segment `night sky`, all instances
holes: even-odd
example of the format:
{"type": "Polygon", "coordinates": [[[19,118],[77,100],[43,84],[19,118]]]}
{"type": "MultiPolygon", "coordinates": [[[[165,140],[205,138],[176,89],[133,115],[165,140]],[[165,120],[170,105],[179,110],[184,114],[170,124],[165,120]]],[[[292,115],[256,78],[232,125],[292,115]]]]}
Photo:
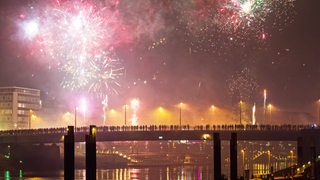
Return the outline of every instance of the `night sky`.
{"type": "MultiPolygon", "coordinates": [[[[96,9],[107,6],[108,12],[112,14],[112,32],[103,32],[111,35],[103,43],[105,47],[112,48],[117,57],[118,62],[123,68],[122,74],[116,80],[119,85],[114,86],[116,93],[109,94],[109,106],[114,107],[124,104],[132,98],[138,97],[145,106],[172,106],[180,102],[184,102],[196,107],[204,107],[214,103],[217,107],[232,108],[241,100],[250,104],[256,103],[260,108],[263,104],[263,90],[267,89],[268,101],[277,107],[287,111],[314,112],[315,103],[320,97],[320,0],[297,0],[293,1],[281,0],[288,3],[279,3],[275,1],[274,5],[266,6],[271,1],[258,1],[267,4],[253,10],[250,23],[244,20],[240,23],[231,16],[240,11],[225,5],[228,0],[187,0],[169,1],[143,0],[139,1],[119,0],[112,1],[87,1],[94,4],[96,9]]],[[[77,88],[73,91],[61,87],[61,82],[67,75],[59,69],[48,65],[50,60],[46,53],[40,52],[39,44],[34,39],[24,39],[21,35],[21,23],[32,18],[50,15],[50,11],[45,13],[41,13],[45,8],[71,6],[69,1],[0,0],[0,86],[20,86],[40,89],[44,100],[50,100],[54,99],[61,103],[67,103],[66,95],[89,92],[84,88],[77,88]]],[[[64,43],[55,42],[63,49],[64,43]]]]}

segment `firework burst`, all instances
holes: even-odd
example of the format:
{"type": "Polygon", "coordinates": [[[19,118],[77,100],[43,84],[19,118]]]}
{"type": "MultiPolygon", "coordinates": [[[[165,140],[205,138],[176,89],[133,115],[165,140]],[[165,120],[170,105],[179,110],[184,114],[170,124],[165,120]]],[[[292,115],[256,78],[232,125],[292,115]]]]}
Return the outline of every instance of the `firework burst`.
{"type": "Polygon", "coordinates": [[[180,25],[185,28],[185,35],[188,37],[187,40],[194,49],[202,51],[213,51],[219,53],[221,48],[228,49],[235,45],[245,47],[247,42],[252,42],[263,43],[267,38],[271,36],[271,31],[279,31],[289,23],[293,22],[294,8],[293,4],[294,0],[277,0],[273,1],[267,0],[219,0],[215,1],[187,1],[180,4],[181,10],[177,16],[179,19],[180,25]]]}
{"type": "Polygon", "coordinates": [[[236,73],[230,77],[231,78],[227,81],[229,88],[229,92],[232,98],[237,102],[241,100],[252,103],[255,96],[256,91],[259,86],[255,77],[249,68],[245,67],[241,71],[236,73]]]}
{"type": "Polygon", "coordinates": [[[115,29],[115,14],[107,7],[99,7],[91,2],[81,1],[65,1],[63,2],[57,1],[53,4],[41,5],[38,8],[31,6],[29,14],[23,16],[24,23],[22,25],[27,39],[33,43],[32,49],[38,49],[38,55],[44,59],[47,59],[49,68],[56,68],[66,75],[61,84],[63,88],[67,88],[72,90],[81,89],[87,89],[91,92],[96,93],[97,97],[103,99],[106,93],[116,92],[115,87],[120,85],[116,82],[121,73],[122,69],[113,49],[113,33],[115,29]],[[30,16],[36,18],[26,18],[30,16]]]}

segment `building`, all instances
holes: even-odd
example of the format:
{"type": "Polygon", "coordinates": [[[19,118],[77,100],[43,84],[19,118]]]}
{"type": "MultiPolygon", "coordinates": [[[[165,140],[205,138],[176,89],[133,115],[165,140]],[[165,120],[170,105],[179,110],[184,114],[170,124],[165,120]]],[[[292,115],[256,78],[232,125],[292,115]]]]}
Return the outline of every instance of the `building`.
{"type": "Polygon", "coordinates": [[[40,110],[41,106],[40,94],[40,90],[20,87],[11,86],[13,87],[0,87],[0,130],[19,129],[25,129],[32,128],[31,123],[32,117],[36,115],[36,113],[40,110]]]}

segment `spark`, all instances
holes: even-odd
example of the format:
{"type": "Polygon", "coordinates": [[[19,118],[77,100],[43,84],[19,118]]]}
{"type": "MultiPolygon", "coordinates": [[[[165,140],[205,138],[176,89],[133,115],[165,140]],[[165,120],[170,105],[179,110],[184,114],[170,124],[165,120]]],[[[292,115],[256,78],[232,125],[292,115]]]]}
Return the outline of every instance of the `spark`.
{"type": "Polygon", "coordinates": [[[115,88],[119,86],[117,80],[122,74],[122,69],[118,59],[113,49],[114,42],[112,37],[115,30],[114,23],[115,25],[114,13],[105,7],[100,7],[92,2],[80,1],[56,1],[56,3],[50,5],[44,6],[39,5],[31,9],[28,15],[29,20],[32,16],[36,16],[35,20],[27,21],[25,17],[20,19],[24,21],[23,25],[26,36],[31,40],[34,40],[33,49],[37,49],[39,57],[47,60],[48,67],[58,69],[64,76],[61,86],[66,89],[83,91],[86,90],[96,95],[101,101],[107,93],[116,92],[115,88]]]}
{"type": "Polygon", "coordinates": [[[23,27],[25,34],[28,39],[32,39],[38,34],[39,30],[39,26],[37,22],[33,20],[31,21],[25,22],[23,25],[23,27]]]}
{"type": "Polygon", "coordinates": [[[252,125],[255,125],[256,123],[256,105],[255,102],[252,108],[252,125]]]}
{"type": "Polygon", "coordinates": [[[246,102],[252,102],[256,91],[259,86],[255,77],[252,72],[249,68],[245,67],[239,72],[237,72],[233,75],[230,78],[227,82],[229,87],[229,92],[232,98],[237,102],[240,100],[242,100],[246,102]]]}
{"type": "Polygon", "coordinates": [[[106,114],[108,106],[109,101],[108,98],[107,94],[102,102],[101,102],[103,106],[102,108],[103,112],[103,124],[105,127],[106,123],[106,114]]]}
{"type": "Polygon", "coordinates": [[[187,37],[186,41],[192,45],[192,48],[198,51],[213,52],[220,54],[227,52],[222,50],[230,49],[235,45],[245,47],[247,47],[247,43],[252,42],[263,44],[266,39],[268,34],[272,31],[279,31],[290,23],[294,21],[294,17],[295,13],[294,8],[294,0],[277,0],[273,1],[265,0],[218,0],[213,2],[205,1],[187,1],[181,4],[178,15],[181,26],[184,26],[184,32],[187,37]],[[225,41],[226,37],[233,41],[225,41]]]}
{"type": "Polygon", "coordinates": [[[131,120],[133,126],[137,125],[138,121],[138,119],[137,112],[140,106],[140,101],[137,99],[135,98],[130,101],[130,106],[133,111],[132,117],[131,120]]]}

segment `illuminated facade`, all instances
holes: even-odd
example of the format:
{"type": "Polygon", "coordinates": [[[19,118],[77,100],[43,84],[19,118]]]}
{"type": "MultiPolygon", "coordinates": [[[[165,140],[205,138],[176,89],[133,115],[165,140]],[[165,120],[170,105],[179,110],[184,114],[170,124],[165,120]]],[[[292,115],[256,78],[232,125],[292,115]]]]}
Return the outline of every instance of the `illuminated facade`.
{"type": "Polygon", "coordinates": [[[32,115],[37,113],[40,110],[41,106],[40,94],[40,90],[20,87],[16,87],[0,87],[0,130],[19,129],[24,129],[31,128],[31,123],[32,115]]]}

